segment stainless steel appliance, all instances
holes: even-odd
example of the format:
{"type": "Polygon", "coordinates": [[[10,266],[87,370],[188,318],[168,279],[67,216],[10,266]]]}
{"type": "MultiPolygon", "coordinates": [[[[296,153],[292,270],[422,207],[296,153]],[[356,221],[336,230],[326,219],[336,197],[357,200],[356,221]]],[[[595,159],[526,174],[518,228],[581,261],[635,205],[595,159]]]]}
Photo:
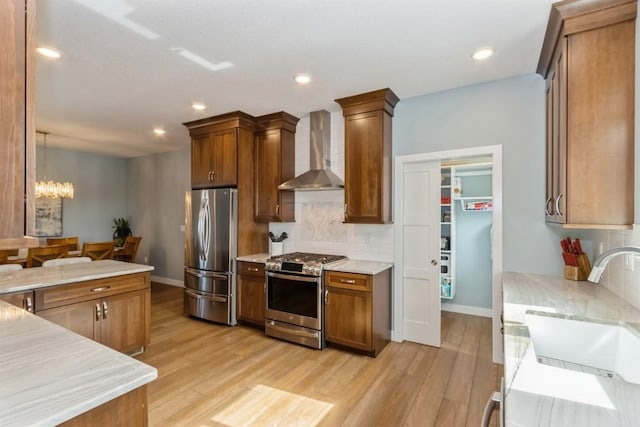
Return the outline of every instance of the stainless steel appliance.
{"type": "Polygon", "coordinates": [[[265,265],[267,279],[266,284],[266,310],[265,331],[266,335],[282,339],[318,349],[325,348],[324,327],[324,310],[322,274],[323,269],[328,264],[346,258],[340,255],[331,255],[296,252],[277,256],[268,259],[265,265]]]}
{"type": "Polygon", "coordinates": [[[236,282],[234,264],[237,253],[237,190],[229,188],[194,190],[186,193],[185,242],[184,309],[185,313],[196,317],[229,325],[236,325],[236,282]]]}

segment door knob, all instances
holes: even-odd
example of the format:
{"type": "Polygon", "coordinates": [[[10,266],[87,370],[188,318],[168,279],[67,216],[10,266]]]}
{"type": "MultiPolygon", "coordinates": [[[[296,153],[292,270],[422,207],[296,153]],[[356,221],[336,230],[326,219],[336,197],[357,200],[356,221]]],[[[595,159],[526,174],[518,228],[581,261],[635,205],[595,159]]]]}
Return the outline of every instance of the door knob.
{"type": "Polygon", "coordinates": [[[433,266],[437,266],[438,264],[438,263],[434,258],[433,260],[432,258],[431,263],[433,266]]]}

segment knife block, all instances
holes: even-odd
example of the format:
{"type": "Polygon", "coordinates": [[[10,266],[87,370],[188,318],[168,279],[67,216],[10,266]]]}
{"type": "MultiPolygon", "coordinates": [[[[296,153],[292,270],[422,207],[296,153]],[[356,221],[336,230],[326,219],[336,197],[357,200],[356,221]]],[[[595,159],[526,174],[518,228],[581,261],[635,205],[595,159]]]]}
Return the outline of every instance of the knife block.
{"type": "Polygon", "coordinates": [[[564,275],[565,279],[579,281],[585,281],[591,272],[591,268],[589,260],[587,254],[580,254],[576,256],[578,261],[578,266],[565,265],[564,271],[564,275]]]}

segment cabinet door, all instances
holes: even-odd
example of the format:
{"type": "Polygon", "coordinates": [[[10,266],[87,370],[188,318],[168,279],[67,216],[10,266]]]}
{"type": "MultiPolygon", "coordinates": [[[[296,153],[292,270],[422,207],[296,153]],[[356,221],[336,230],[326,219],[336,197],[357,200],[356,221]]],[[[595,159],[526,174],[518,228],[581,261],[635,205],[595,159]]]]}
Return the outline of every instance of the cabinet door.
{"type": "Polygon", "coordinates": [[[278,187],[281,183],[281,162],[280,129],[262,131],[256,135],[255,144],[255,222],[269,222],[278,221],[279,215],[280,204],[278,187]]]}
{"type": "Polygon", "coordinates": [[[192,188],[209,187],[212,182],[212,176],[211,171],[213,170],[212,163],[213,143],[213,137],[209,134],[205,135],[192,138],[191,169],[192,188]]]}
{"type": "Polygon", "coordinates": [[[383,218],[382,194],[383,182],[382,172],[383,166],[382,140],[383,136],[383,111],[377,111],[369,113],[359,114],[345,117],[345,222],[364,223],[383,223],[383,218]]]}
{"type": "Polygon", "coordinates": [[[34,313],[34,295],[33,291],[26,291],[22,292],[16,292],[5,294],[0,295],[0,300],[3,300],[13,305],[24,309],[30,312],[34,313]]]}
{"type": "Polygon", "coordinates": [[[0,78],[2,88],[0,96],[0,183],[0,238],[20,238],[27,234],[33,233],[32,227],[35,217],[33,213],[35,181],[35,158],[30,157],[35,154],[35,145],[33,137],[34,123],[32,119],[33,103],[33,78],[35,67],[31,67],[33,58],[32,51],[26,43],[33,43],[35,25],[27,24],[25,18],[33,21],[35,1],[16,0],[0,1],[0,78]],[[25,15],[26,6],[30,9],[25,15]]]}
{"type": "Polygon", "coordinates": [[[102,309],[100,305],[100,300],[97,299],[49,309],[37,311],[36,314],[41,317],[74,332],[93,340],[99,340],[100,334],[100,323],[102,309]]]}
{"type": "Polygon", "coordinates": [[[212,176],[212,182],[215,187],[224,187],[237,185],[237,145],[236,128],[223,131],[212,133],[212,144],[213,150],[211,154],[213,159],[212,176]]]}
{"type": "Polygon", "coordinates": [[[145,341],[146,300],[148,291],[137,291],[104,298],[100,301],[102,312],[100,326],[100,342],[105,345],[116,350],[127,353],[144,347],[145,341]]]}
{"type": "Polygon", "coordinates": [[[238,299],[238,319],[252,323],[264,327],[265,319],[265,294],[264,290],[265,282],[265,278],[245,275],[238,275],[237,279],[238,299]]]}
{"type": "Polygon", "coordinates": [[[372,350],[372,293],[339,288],[327,287],[327,295],[325,307],[325,327],[326,341],[368,351],[372,350]]]}

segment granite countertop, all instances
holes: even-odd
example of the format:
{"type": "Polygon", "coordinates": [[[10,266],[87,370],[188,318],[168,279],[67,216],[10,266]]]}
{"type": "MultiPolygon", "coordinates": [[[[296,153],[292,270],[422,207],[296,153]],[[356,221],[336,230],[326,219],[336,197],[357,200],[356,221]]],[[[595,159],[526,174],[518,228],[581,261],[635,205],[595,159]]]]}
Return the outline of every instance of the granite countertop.
{"type": "Polygon", "coordinates": [[[153,271],[153,266],[109,260],[100,260],[88,263],[72,264],[49,267],[38,267],[6,272],[0,272],[0,294],[33,289],[70,283],[144,272],[153,271]]]}
{"type": "Polygon", "coordinates": [[[253,262],[260,263],[266,263],[266,260],[270,258],[270,255],[267,253],[258,253],[260,254],[256,254],[241,256],[237,257],[236,260],[239,261],[253,262]]]}
{"type": "Polygon", "coordinates": [[[601,322],[623,324],[636,329],[640,323],[640,312],[602,286],[588,282],[576,282],[553,276],[505,272],[503,276],[505,379],[506,390],[505,405],[505,421],[507,426],[566,426],[571,425],[585,427],[637,426],[640,419],[640,385],[632,384],[598,375],[564,369],[538,363],[534,351],[524,319],[526,310],[541,311],[601,322]]]}
{"type": "Polygon", "coordinates": [[[0,300],[0,426],[57,425],[139,387],[157,378],[157,370],[150,366],[11,305],[0,300]]]}
{"type": "Polygon", "coordinates": [[[393,267],[393,263],[376,261],[348,259],[330,264],[323,270],[328,271],[332,271],[356,273],[374,275],[393,267]]]}

